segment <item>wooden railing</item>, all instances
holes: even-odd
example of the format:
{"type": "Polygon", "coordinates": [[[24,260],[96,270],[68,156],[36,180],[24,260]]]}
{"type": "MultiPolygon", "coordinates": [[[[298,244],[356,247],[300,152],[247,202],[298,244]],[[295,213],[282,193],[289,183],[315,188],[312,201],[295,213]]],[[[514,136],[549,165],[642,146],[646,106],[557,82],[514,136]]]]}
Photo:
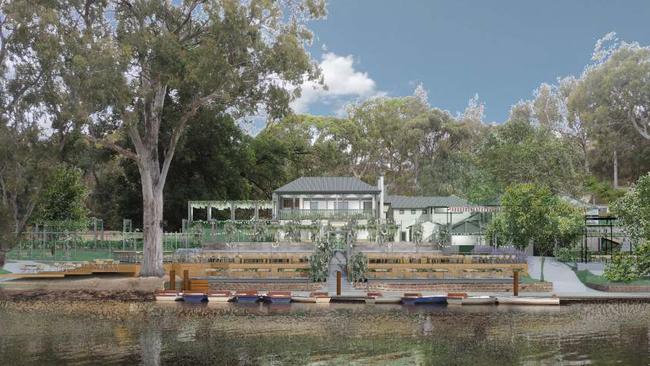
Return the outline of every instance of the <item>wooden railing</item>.
{"type": "Polygon", "coordinates": [[[526,263],[522,263],[517,257],[508,255],[495,256],[485,255],[439,255],[408,253],[368,253],[369,262],[368,266],[369,270],[366,277],[370,279],[380,279],[453,278],[510,278],[515,269],[523,273],[527,273],[528,268],[526,263]]]}
{"type": "Polygon", "coordinates": [[[284,220],[303,219],[367,219],[373,217],[373,210],[353,209],[280,209],[278,213],[278,219],[284,220]]]}

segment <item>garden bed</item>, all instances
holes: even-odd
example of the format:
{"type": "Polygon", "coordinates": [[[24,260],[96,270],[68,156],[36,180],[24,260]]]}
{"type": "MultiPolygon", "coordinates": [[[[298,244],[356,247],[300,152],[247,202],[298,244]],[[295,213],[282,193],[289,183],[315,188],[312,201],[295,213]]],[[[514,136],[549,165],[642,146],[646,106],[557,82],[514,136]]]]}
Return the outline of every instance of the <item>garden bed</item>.
{"type": "Polygon", "coordinates": [[[593,274],[587,270],[576,271],[577,277],[588,287],[596,290],[608,292],[650,292],[650,279],[641,279],[628,282],[616,282],[607,280],[605,277],[593,274]]]}

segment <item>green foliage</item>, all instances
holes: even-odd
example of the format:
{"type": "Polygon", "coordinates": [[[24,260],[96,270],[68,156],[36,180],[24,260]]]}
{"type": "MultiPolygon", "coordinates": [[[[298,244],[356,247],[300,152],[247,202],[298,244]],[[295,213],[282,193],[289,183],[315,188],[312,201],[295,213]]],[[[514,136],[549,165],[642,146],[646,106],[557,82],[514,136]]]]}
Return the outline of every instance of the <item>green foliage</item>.
{"type": "MultiPolygon", "coordinates": [[[[50,173],[55,159],[53,158],[51,141],[44,136],[39,126],[32,122],[22,121],[21,116],[13,115],[14,124],[7,124],[4,118],[8,115],[3,113],[0,117],[0,263],[3,262],[4,254],[17,244],[20,235],[33,216],[34,208],[38,201],[40,192],[50,173]]],[[[0,82],[0,88],[7,86],[0,82]]],[[[5,101],[0,97],[0,104],[5,101]]],[[[11,114],[10,110],[5,112],[11,114]]]]}
{"type": "Polygon", "coordinates": [[[553,193],[578,193],[580,186],[579,155],[574,146],[562,139],[557,137],[547,129],[533,125],[531,112],[522,106],[520,111],[515,106],[509,120],[504,124],[495,128],[485,139],[478,154],[479,165],[497,184],[496,190],[503,192],[510,185],[522,183],[533,183],[537,185],[549,187],[553,193]]]}
{"type": "Polygon", "coordinates": [[[586,253],[583,253],[583,249],[578,245],[567,247],[555,247],[553,251],[553,256],[558,260],[562,262],[569,263],[574,263],[578,261],[582,260],[582,256],[586,254],[588,262],[590,260],[591,254],[588,249],[586,253]]]}
{"type": "Polygon", "coordinates": [[[335,242],[329,238],[321,238],[316,244],[314,248],[314,252],[310,257],[309,261],[310,265],[310,280],[313,282],[323,282],[327,280],[329,263],[331,259],[334,250],[335,242]]]}
{"type": "Polygon", "coordinates": [[[622,197],[625,193],[625,191],[618,189],[612,187],[610,183],[603,181],[599,181],[594,175],[586,177],[584,184],[586,192],[591,193],[595,197],[597,201],[606,203],[610,203],[622,197]]]}
{"type": "Polygon", "coordinates": [[[368,259],[366,255],[362,252],[358,252],[353,255],[348,264],[348,277],[350,281],[355,282],[363,282],[366,278],[365,276],[368,270],[368,259]]]}
{"type": "Polygon", "coordinates": [[[617,252],[612,255],[612,261],[606,267],[603,276],[611,281],[617,281],[626,282],[638,279],[638,274],[636,273],[634,257],[627,253],[617,252]]]}
{"type": "Polygon", "coordinates": [[[603,276],[596,275],[592,273],[588,270],[581,270],[576,272],[577,277],[585,284],[608,285],[612,285],[612,284],[620,286],[622,285],[641,286],[650,286],[650,279],[637,279],[625,282],[617,281],[612,281],[603,276]]]}
{"type": "Polygon", "coordinates": [[[650,242],[646,242],[636,246],[634,249],[636,272],[639,277],[646,277],[650,276],[650,242]]]}
{"type": "Polygon", "coordinates": [[[641,177],[634,186],[627,191],[622,197],[615,201],[612,207],[613,213],[618,217],[619,221],[628,235],[635,241],[650,240],[650,173],[641,177]]]}
{"type": "Polygon", "coordinates": [[[488,226],[486,235],[489,242],[497,241],[501,245],[510,244],[522,250],[532,243],[538,252],[542,255],[549,255],[555,246],[570,246],[582,233],[584,221],[582,212],[552,194],[549,188],[532,184],[519,184],[508,187],[501,199],[502,210],[488,226]]]}
{"type": "Polygon", "coordinates": [[[608,264],[605,269],[604,276],[611,281],[620,281],[627,282],[643,278],[646,278],[650,276],[650,243],[647,242],[636,246],[632,254],[625,252],[617,252],[613,254],[611,263],[608,264]]]}
{"type": "Polygon", "coordinates": [[[574,248],[564,247],[556,247],[553,251],[553,256],[558,260],[562,262],[570,263],[571,262],[575,262],[578,258],[578,254],[580,253],[576,253],[573,249],[574,248]]]}
{"type": "Polygon", "coordinates": [[[571,116],[582,125],[591,146],[598,147],[590,153],[590,165],[599,178],[611,180],[614,164],[614,152],[618,161],[618,174],[622,180],[633,181],[650,169],[650,146],[647,142],[648,136],[648,111],[646,107],[650,101],[650,88],[645,80],[650,76],[650,49],[633,44],[621,42],[619,47],[603,53],[606,57],[589,66],[581,78],[577,80],[576,87],[570,94],[568,100],[568,111],[571,116]]]}
{"type": "Polygon", "coordinates": [[[40,195],[37,208],[37,212],[34,219],[37,221],[84,221],[87,216],[87,210],[85,204],[88,190],[82,179],[82,174],[79,169],[66,166],[59,166],[53,173],[46,182],[43,190],[40,195]]]}

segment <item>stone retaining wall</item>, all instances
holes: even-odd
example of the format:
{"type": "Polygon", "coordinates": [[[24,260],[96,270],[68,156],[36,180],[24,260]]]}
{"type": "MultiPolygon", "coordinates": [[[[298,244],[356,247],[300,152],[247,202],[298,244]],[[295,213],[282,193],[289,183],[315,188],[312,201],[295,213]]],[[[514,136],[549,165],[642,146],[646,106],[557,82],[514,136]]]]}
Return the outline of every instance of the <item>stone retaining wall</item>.
{"type": "MultiPolygon", "coordinates": [[[[362,290],[379,291],[393,291],[402,292],[425,291],[431,291],[444,293],[449,292],[505,292],[513,292],[512,284],[486,283],[417,283],[395,283],[371,282],[367,283],[355,284],[355,288],[362,290]]],[[[552,283],[546,282],[538,282],[540,283],[520,284],[519,289],[520,292],[552,292],[553,288],[552,283]]]]}
{"type": "Polygon", "coordinates": [[[241,282],[223,282],[210,282],[209,285],[211,290],[228,290],[239,291],[248,290],[271,291],[305,291],[309,292],[318,290],[324,285],[321,283],[311,283],[307,282],[301,283],[269,283],[241,282]]]}
{"type": "Polygon", "coordinates": [[[584,283],[588,287],[599,291],[612,292],[623,292],[642,293],[646,293],[650,292],[650,286],[636,285],[605,285],[589,283],[584,283]]]}

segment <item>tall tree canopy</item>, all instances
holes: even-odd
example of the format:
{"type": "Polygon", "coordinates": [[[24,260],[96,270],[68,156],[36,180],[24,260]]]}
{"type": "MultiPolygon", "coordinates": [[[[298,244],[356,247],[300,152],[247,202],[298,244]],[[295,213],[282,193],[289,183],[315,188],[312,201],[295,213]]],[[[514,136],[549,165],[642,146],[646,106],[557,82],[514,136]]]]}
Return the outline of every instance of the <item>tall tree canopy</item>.
{"type": "Polygon", "coordinates": [[[134,161],[140,173],[144,211],[143,220],[145,254],[141,272],[142,276],[163,276],[162,247],[163,192],[174,154],[181,137],[201,109],[209,109],[214,113],[237,117],[255,113],[263,106],[271,119],[288,113],[288,102],[300,92],[290,85],[299,85],[306,79],[315,80],[319,74],[304,47],[312,37],[305,25],[306,21],[325,15],[324,2],[319,0],[283,1],[190,0],[184,1],[113,1],[71,0],[60,2],[42,2],[23,8],[21,27],[27,29],[33,26],[49,30],[35,50],[40,60],[56,60],[56,71],[47,75],[57,87],[59,97],[53,118],[55,127],[61,130],[79,129],[98,145],[107,147],[134,161]],[[169,135],[161,135],[162,126],[168,126],[169,135]],[[121,144],[124,135],[128,137],[128,144],[121,144]]]}
{"type": "MultiPolygon", "coordinates": [[[[555,246],[567,246],[573,244],[576,239],[582,235],[584,223],[584,217],[582,211],[561,200],[546,187],[529,183],[513,185],[507,188],[501,199],[502,212],[498,213],[487,229],[487,238],[492,242],[496,242],[501,245],[512,245],[520,249],[524,249],[531,245],[542,256],[549,256],[555,246]]],[[[543,279],[543,258],[542,260],[542,281],[543,279]]]]}
{"type": "Polygon", "coordinates": [[[510,184],[525,183],[534,183],[550,187],[552,191],[559,193],[575,193],[579,191],[581,181],[579,173],[581,165],[574,147],[565,140],[554,135],[552,131],[533,124],[532,109],[528,103],[521,103],[513,107],[510,119],[504,124],[493,129],[484,141],[478,155],[481,167],[487,171],[496,181],[502,193],[510,184]]]}
{"type": "Polygon", "coordinates": [[[44,183],[44,187],[41,191],[35,216],[36,220],[45,221],[80,221],[86,219],[87,215],[86,200],[88,191],[87,187],[83,181],[81,169],[61,165],[56,168],[44,183]]]}

